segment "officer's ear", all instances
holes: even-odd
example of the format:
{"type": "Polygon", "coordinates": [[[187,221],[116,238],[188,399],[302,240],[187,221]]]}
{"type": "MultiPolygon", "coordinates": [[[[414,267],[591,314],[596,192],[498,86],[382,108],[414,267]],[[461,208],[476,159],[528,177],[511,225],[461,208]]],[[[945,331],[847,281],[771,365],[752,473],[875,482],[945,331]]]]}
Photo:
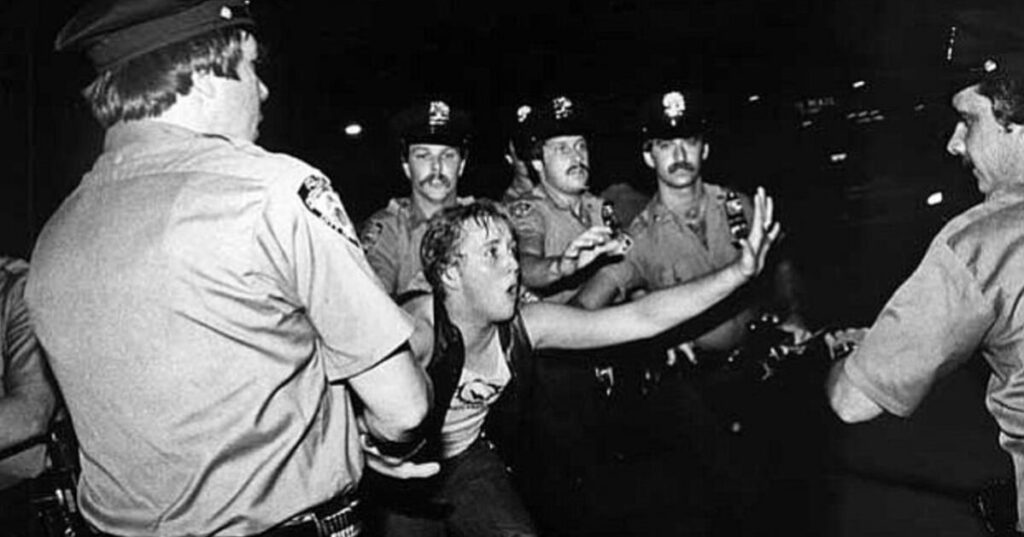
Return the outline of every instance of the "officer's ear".
{"type": "Polygon", "coordinates": [[[649,168],[654,169],[656,168],[656,163],[649,149],[643,152],[643,159],[645,163],[649,168]]]}
{"type": "Polygon", "coordinates": [[[710,145],[711,144],[706,141],[705,140],[703,144],[702,157],[702,161],[707,160],[708,157],[710,152],[710,145]]]}
{"type": "Polygon", "coordinates": [[[402,161],[402,168],[406,177],[411,180],[413,178],[410,166],[407,159],[402,161]]]}
{"type": "Polygon", "coordinates": [[[458,169],[457,176],[457,177],[461,177],[463,174],[465,168],[468,161],[468,155],[467,155],[462,158],[458,169]]]}
{"type": "Polygon", "coordinates": [[[538,177],[543,177],[543,164],[542,160],[538,159],[530,159],[530,165],[533,169],[538,175],[538,177]]]}

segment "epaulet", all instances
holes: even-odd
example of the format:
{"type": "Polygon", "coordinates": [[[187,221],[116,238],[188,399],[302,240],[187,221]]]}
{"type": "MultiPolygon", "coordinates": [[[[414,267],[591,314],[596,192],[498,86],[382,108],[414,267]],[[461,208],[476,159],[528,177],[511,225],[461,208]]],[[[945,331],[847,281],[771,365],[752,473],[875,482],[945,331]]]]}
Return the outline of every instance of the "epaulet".
{"type": "Polygon", "coordinates": [[[477,201],[474,196],[466,196],[464,197],[457,197],[456,202],[458,205],[463,206],[469,205],[477,201]]]}
{"type": "Polygon", "coordinates": [[[533,212],[534,208],[534,203],[530,200],[521,199],[514,202],[509,205],[508,210],[511,217],[516,219],[525,218],[533,212]]]}

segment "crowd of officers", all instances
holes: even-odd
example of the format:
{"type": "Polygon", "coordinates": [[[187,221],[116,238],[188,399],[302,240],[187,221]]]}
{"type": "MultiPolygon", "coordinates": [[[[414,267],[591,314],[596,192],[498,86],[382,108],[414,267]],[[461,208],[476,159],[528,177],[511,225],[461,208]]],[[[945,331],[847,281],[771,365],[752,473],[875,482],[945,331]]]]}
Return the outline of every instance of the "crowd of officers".
{"type": "MultiPolygon", "coordinates": [[[[771,199],[760,189],[752,196],[706,180],[701,170],[712,149],[706,101],[692,87],[666,88],[646,102],[637,150],[650,170],[656,193],[641,205],[605,200],[589,192],[592,123],[584,103],[566,94],[519,106],[506,150],[512,178],[501,202],[477,199],[458,189],[471,150],[469,114],[444,99],[427,99],[393,118],[410,195],[391,200],[356,229],[327,176],[303,161],[256,146],[262,104],[270,95],[255,69],[261,54],[255,23],[244,0],[96,0],[79,11],[57,37],[57,49],[85,52],[98,74],[83,94],[106,133],[103,154],[41,231],[30,268],[14,260],[1,263],[4,381],[0,402],[0,451],[24,478],[44,468],[41,443],[54,420],[72,423],[79,455],[66,512],[79,521],[63,533],[118,536],[593,535],[769,535],[794,527],[773,525],[761,509],[774,490],[736,439],[748,426],[728,400],[774,372],[758,353],[803,352],[812,336],[801,313],[797,271],[784,255],[767,255],[780,234],[771,199]]],[[[835,364],[827,383],[832,405],[847,422],[912,411],[939,371],[981,349],[996,371],[990,390],[1005,449],[1017,455],[1020,326],[1014,306],[1020,296],[1019,185],[1024,179],[1024,141],[1004,137],[1021,132],[1022,111],[1001,112],[1021,90],[1012,59],[985,70],[997,83],[965,84],[952,103],[963,117],[946,149],[972,167],[987,201],[949,223],[853,355],[835,364]]],[[[24,535],[39,534],[8,508],[0,516],[24,535]]],[[[14,487],[0,499],[11,506],[35,491],[14,487]]],[[[864,332],[830,334],[858,343],[864,332]]]]}

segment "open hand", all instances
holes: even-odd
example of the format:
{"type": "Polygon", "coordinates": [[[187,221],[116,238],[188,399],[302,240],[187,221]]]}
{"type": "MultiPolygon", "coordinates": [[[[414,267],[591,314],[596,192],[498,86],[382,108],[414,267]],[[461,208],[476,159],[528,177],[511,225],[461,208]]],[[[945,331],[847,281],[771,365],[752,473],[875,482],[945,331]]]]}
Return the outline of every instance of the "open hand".
{"type": "Polygon", "coordinates": [[[567,246],[558,262],[558,269],[560,276],[566,277],[586,267],[603,255],[623,255],[628,249],[632,243],[627,234],[613,236],[612,230],[606,226],[593,226],[579,235],[567,246]]]}
{"type": "Polygon", "coordinates": [[[772,198],[766,194],[762,187],[758,187],[754,200],[754,217],[748,237],[739,240],[741,255],[738,265],[742,275],[747,278],[752,278],[763,270],[766,258],[772,244],[779,235],[781,228],[780,224],[774,221],[772,198]]]}

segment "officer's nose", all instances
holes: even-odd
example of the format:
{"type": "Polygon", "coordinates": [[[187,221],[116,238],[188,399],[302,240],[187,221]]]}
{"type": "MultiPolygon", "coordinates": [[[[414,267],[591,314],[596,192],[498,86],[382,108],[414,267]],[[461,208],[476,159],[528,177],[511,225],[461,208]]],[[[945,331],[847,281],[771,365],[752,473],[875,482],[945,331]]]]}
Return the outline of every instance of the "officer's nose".
{"type": "Polygon", "coordinates": [[[965,151],[965,144],[964,139],[966,127],[962,122],[958,122],[954,130],[947,143],[946,148],[947,152],[955,156],[963,155],[965,151]]]}
{"type": "Polygon", "coordinates": [[[685,160],[686,153],[684,147],[678,143],[674,143],[672,153],[673,158],[677,161],[685,160]]]}

